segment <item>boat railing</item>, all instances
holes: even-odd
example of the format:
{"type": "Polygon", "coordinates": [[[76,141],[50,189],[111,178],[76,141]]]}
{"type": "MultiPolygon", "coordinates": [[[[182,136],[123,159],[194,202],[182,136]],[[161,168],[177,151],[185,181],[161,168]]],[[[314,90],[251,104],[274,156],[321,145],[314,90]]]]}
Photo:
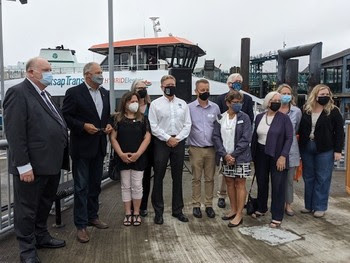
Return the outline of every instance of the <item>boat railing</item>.
{"type": "MultiPolygon", "coordinates": [[[[134,65],[130,64],[120,65],[114,65],[113,68],[114,71],[141,71],[146,70],[144,71],[153,70],[168,70],[168,65],[165,63],[160,63],[158,64],[142,64],[134,65]]],[[[101,67],[103,71],[107,71],[109,70],[109,66],[107,65],[102,65],[101,67]]]]}

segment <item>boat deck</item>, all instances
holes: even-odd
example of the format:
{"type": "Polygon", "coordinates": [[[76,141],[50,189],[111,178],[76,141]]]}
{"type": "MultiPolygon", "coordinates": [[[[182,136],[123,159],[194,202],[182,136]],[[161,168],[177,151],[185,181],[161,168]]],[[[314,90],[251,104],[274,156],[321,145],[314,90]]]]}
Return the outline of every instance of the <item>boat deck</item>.
{"type": "MultiPolygon", "coordinates": [[[[294,217],[286,216],[281,228],[282,232],[289,234],[294,234],[300,239],[282,244],[274,245],[257,237],[242,234],[243,230],[255,226],[266,234],[270,229],[266,227],[270,220],[270,214],[256,220],[245,215],[243,225],[234,229],[227,228],[227,222],[222,221],[221,216],[225,210],[216,206],[217,198],[215,198],[214,208],[217,214],[216,219],[211,219],[206,216],[202,207],[203,219],[197,219],[192,216],[191,197],[191,174],[184,172],[183,178],[185,207],[184,212],[189,216],[190,222],[185,224],[171,217],[171,176],[167,175],[164,182],[165,204],[164,225],[154,225],[153,220],[154,213],[149,203],[149,215],[143,219],[142,225],[138,227],[126,227],[122,226],[123,210],[121,199],[120,183],[110,182],[104,185],[101,198],[100,218],[109,224],[109,228],[104,230],[88,227],[91,238],[90,243],[82,244],[76,240],[76,231],[72,218],[72,207],[64,211],[62,219],[66,226],[58,229],[50,227],[51,234],[66,240],[67,246],[60,249],[41,249],[38,253],[43,263],[53,262],[58,263],[81,262],[87,263],[130,262],[278,262],[350,262],[350,200],[344,189],[345,172],[334,172],[328,212],[324,218],[318,220],[311,215],[300,214],[299,210],[303,207],[303,181],[295,182],[295,193],[294,207],[297,212],[294,217]]],[[[18,247],[14,232],[11,231],[0,237],[0,262],[19,262],[18,247]]],[[[54,223],[54,216],[50,216],[49,221],[50,226],[54,223]]]]}

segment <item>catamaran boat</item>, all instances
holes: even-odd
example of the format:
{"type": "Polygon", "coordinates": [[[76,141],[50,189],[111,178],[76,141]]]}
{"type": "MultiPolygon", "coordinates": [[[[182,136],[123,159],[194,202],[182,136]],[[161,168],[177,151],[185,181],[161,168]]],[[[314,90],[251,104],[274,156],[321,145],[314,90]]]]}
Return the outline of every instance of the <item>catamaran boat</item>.
{"type": "MultiPolygon", "coordinates": [[[[204,50],[197,45],[183,38],[172,36],[163,37],[143,38],[119,41],[113,43],[114,51],[114,90],[117,101],[125,91],[130,90],[132,82],[136,79],[144,80],[148,85],[148,93],[153,98],[163,95],[160,85],[160,80],[163,75],[170,74],[174,75],[177,80],[177,96],[188,102],[193,100],[195,83],[198,78],[192,75],[194,69],[199,57],[206,55],[204,50]]],[[[51,85],[47,87],[47,90],[58,104],[62,105],[63,100],[66,90],[71,87],[79,84],[84,81],[82,71],[84,64],[77,62],[74,50],[66,49],[61,45],[53,49],[47,48],[41,50],[39,56],[45,58],[51,63],[54,75],[51,85]]],[[[108,55],[108,43],[94,45],[88,50],[106,56],[101,63],[103,71],[104,81],[103,86],[109,90],[108,55]]],[[[227,92],[228,88],[226,83],[209,80],[211,89],[210,92],[213,97],[223,93],[227,92]]],[[[23,80],[24,74],[20,78],[5,80],[5,91],[10,87],[23,80]]],[[[261,104],[261,99],[249,94],[257,104],[261,104]]]]}

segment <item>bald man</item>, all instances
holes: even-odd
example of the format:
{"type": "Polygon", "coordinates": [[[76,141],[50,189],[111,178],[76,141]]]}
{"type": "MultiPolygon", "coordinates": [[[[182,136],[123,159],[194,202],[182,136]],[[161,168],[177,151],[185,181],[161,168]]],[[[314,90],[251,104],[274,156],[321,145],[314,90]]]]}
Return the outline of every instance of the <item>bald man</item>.
{"type": "Polygon", "coordinates": [[[13,174],[14,194],[14,227],[19,245],[21,262],[40,262],[36,248],[57,248],[65,246],[65,241],[54,238],[49,234],[47,227],[47,220],[59,183],[61,169],[69,169],[69,159],[67,147],[67,126],[59,109],[54,103],[45,88],[51,84],[52,78],[51,67],[47,60],[38,57],[28,60],[26,67],[26,79],[8,90],[4,99],[4,121],[9,149],[9,172],[13,174]]]}

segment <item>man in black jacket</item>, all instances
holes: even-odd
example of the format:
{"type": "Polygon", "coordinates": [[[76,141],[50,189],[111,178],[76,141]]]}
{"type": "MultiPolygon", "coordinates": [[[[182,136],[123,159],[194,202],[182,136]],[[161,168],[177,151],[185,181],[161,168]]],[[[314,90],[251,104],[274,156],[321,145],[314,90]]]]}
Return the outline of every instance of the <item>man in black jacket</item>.
{"type": "Polygon", "coordinates": [[[59,109],[53,102],[49,93],[44,90],[52,81],[51,67],[47,60],[38,57],[29,60],[26,65],[26,80],[12,87],[7,91],[4,101],[4,121],[9,149],[9,172],[13,175],[14,197],[14,226],[20,250],[20,262],[40,262],[35,248],[57,248],[65,246],[65,241],[52,237],[47,228],[47,219],[56,194],[60,178],[61,169],[69,169],[69,162],[67,138],[68,138],[67,127],[59,109]]]}
{"type": "Polygon", "coordinates": [[[89,241],[89,235],[86,229],[87,225],[91,225],[101,229],[108,228],[108,225],[100,220],[98,216],[99,204],[99,195],[101,191],[101,181],[103,170],[103,161],[106,154],[107,136],[113,129],[110,123],[110,114],[109,93],[101,85],[103,81],[102,68],[96,63],[92,62],[85,65],[83,70],[85,82],[67,90],[63,104],[62,112],[70,130],[70,139],[71,145],[70,152],[73,164],[74,192],[74,222],[77,228],[77,238],[79,242],[84,243],[89,241]]]}
{"type": "MultiPolygon", "coordinates": [[[[240,91],[242,87],[243,77],[238,73],[233,73],[228,77],[227,82],[229,89],[229,91],[225,93],[218,96],[217,101],[221,113],[226,112],[228,109],[225,100],[226,95],[232,90],[234,89],[240,91]]],[[[254,118],[253,107],[253,103],[252,99],[249,95],[243,94],[242,108],[241,111],[245,112],[249,117],[252,123],[253,123],[254,118]]],[[[226,188],[226,184],[224,179],[223,176],[219,176],[218,205],[220,208],[224,208],[225,206],[226,188]]]]}

